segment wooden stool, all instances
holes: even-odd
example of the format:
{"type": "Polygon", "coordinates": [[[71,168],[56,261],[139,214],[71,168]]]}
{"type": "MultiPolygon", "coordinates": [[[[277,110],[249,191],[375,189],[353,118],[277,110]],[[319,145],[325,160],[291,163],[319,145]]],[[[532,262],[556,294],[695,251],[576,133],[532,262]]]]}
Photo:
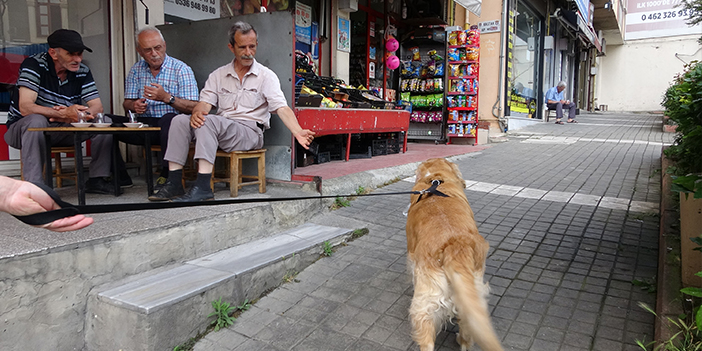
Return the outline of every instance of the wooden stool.
{"type": "MultiPolygon", "coordinates": [[[[56,180],[57,187],[60,188],[64,185],[62,185],[63,178],[73,179],[77,181],[75,167],[73,172],[68,173],[64,173],[62,169],[61,157],[61,153],[74,153],[75,151],[74,146],[58,146],[56,147],[51,147],[51,153],[54,158],[55,162],[55,170],[51,171],[56,180]]],[[[24,180],[23,171],[23,163],[21,159],[21,149],[20,152],[21,179],[24,180]]]]}
{"type": "Polygon", "coordinates": [[[544,118],[545,122],[549,122],[551,116],[556,117],[557,115],[557,111],[554,109],[550,109],[546,108],[544,115],[544,118]]]}
{"type": "Polygon", "coordinates": [[[265,156],[266,149],[256,149],[258,150],[225,152],[218,149],[216,156],[219,157],[229,158],[229,163],[228,172],[222,177],[215,177],[214,171],[211,180],[211,187],[214,192],[214,183],[219,182],[228,182],[230,187],[230,193],[231,197],[237,197],[239,188],[248,185],[252,185],[259,184],[259,193],[266,193],[265,156]],[[256,176],[242,175],[242,159],[258,159],[258,173],[256,176]],[[242,180],[247,179],[247,181],[242,180]]]}

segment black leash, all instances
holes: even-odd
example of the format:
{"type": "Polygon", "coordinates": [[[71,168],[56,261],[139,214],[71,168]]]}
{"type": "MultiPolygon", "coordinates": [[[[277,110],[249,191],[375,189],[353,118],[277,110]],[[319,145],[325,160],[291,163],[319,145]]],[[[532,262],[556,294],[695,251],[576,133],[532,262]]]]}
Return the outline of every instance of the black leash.
{"type": "Polygon", "coordinates": [[[419,194],[421,199],[423,195],[430,194],[445,197],[449,196],[437,190],[442,181],[434,180],[430,188],[420,191],[393,192],[381,193],[358,194],[346,195],[326,195],[295,197],[275,198],[258,198],[240,199],[241,198],[206,201],[190,202],[169,202],[129,203],[94,205],[74,205],[62,200],[55,191],[44,184],[40,183],[35,184],[47,193],[61,208],[56,210],[47,211],[25,216],[14,216],[19,220],[27,224],[37,226],[47,224],[59,219],[80,214],[88,214],[122,212],[129,211],[164,209],[201,206],[209,206],[229,204],[273,202],[346,197],[375,196],[419,194]]]}

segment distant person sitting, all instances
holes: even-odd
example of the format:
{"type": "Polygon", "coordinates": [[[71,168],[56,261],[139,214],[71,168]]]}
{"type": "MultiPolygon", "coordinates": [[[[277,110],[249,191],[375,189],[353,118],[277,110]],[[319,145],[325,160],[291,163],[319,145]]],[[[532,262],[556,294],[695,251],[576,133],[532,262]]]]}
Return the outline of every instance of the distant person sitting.
{"type": "MultiPolygon", "coordinates": [[[[190,114],[198,100],[198,89],[193,70],[185,63],[166,54],[166,43],[160,31],[153,27],[146,27],[138,32],[136,37],[137,51],[143,59],[133,65],[125,82],[125,97],[123,105],[126,111],[136,112],[138,121],[161,128],[159,138],[151,141],[152,145],[160,145],[162,156],[162,171],[156,182],[157,190],[166,182],[168,175],[168,169],[167,162],[163,160],[168,144],[168,137],[171,121],[178,113],[190,114]]],[[[133,144],[142,144],[141,136],[135,135],[125,135],[119,140],[133,144]]]]}
{"type": "Polygon", "coordinates": [[[548,90],[545,97],[547,104],[548,109],[552,110],[556,110],[556,124],[564,124],[561,120],[563,117],[563,109],[567,108],[569,111],[567,123],[577,123],[575,116],[576,104],[568,100],[564,100],[563,92],[566,86],[566,82],[560,81],[556,87],[553,87],[548,90]]]}

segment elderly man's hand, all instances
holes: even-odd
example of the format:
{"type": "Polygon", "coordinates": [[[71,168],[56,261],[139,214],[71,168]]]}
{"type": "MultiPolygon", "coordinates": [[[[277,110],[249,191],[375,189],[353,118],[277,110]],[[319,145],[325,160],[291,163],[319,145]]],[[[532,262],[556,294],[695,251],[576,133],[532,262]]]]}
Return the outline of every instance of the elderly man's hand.
{"type": "Polygon", "coordinates": [[[205,122],[205,113],[201,111],[194,111],[192,115],[191,114],[190,123],[191,127],[196,128],[196,129],[201,127],[205,122]]]}
{"type": "Polygon", "coordinates": [[[166,92],[162,85],[155,83],[151,83],[150,86],[144,86],[144,98],[156,101],[160,101],[166,103],[170,100],[170,94],[166,92]]]}
{"type": "Polygon", "coordinates": [[[134,111],[138,114],[142,114],[146,113],[147,107],[146,99],[145,98],[141,98],[134,101],[133,107],[134,111]]]}
{"type": "Polygon", "coordinates": [[[309,149],[310,142],[311,143],[314,139],[315,132],[305,129],[304,129],[295,135],[296,140],[300,143],[301,147],[302,145],[305,149],[309,149]]]}
{"type": "Polygon", "coordinates": [[[69,123],[78,122],[79,118],[82,117],[86,120],[89,120],[93,118],[88,112],[89,107],[85,106],[76,104],[68,107],[59,105],[53,107],[53,109],[59,113],[59,117],[51,117],[50,120],[52,122],[56,122],[69,123]]]}

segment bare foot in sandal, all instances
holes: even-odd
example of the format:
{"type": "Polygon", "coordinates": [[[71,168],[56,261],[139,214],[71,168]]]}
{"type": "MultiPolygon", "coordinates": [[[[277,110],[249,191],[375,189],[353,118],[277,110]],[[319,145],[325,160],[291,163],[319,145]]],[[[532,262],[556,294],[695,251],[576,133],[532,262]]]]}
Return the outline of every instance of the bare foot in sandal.
{"type": "Polygon", "coordinates": [[[573,119],[570,119],[566,122],[569,123],[579,123],[577,121],[573,119]]]}

